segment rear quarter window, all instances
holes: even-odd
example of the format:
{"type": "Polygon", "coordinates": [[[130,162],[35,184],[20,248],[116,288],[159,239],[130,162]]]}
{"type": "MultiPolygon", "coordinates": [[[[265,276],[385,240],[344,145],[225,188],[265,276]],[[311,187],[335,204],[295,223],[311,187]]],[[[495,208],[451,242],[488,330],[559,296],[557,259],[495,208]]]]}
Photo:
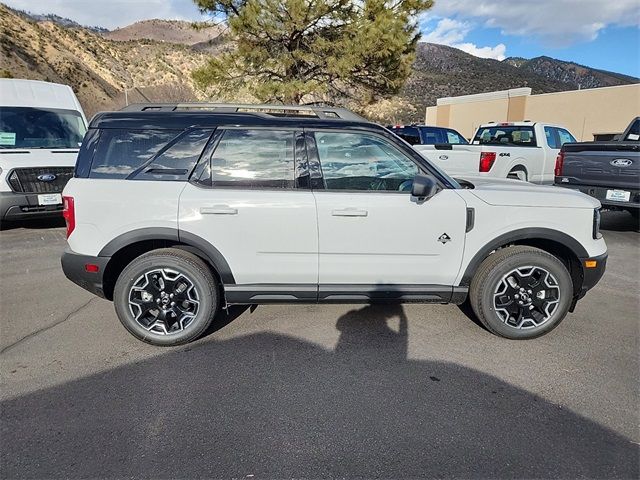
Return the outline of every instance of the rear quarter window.
{"type": "Polygon", "coordinates": [[[212,133],[212,130],[194,130],[186,132],[178,130],[141,130],[103,129],[100,133],[98,144],[91,167],[89,178],[121,179],[130,177],[139,180],[179,180],[186,179],[199,157],[212,133]]]}

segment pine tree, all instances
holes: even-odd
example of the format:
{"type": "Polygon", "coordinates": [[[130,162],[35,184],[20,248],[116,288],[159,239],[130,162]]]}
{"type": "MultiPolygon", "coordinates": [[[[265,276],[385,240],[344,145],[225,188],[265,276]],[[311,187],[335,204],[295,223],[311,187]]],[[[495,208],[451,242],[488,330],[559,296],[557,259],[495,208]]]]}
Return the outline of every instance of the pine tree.
{"type": "Polygon", "coordinates": [[[233,47],[216,58],[212,58],[202,67],[193,72],[193,78],[198,86],[220,96],[232,97],[241,90],[249,91],[257,100],[299,104],[310,101],[343,101],[353,100],[364,103],[396,93],[403,85],[410,72],[419,35],[417,20],[419,14],[431,7],[432,0],[385,1],[379,0],[347,1],[343,0],[194,0],[201,11],[211,13],[218,18],[222,17],[228,25],[233,47]]]}

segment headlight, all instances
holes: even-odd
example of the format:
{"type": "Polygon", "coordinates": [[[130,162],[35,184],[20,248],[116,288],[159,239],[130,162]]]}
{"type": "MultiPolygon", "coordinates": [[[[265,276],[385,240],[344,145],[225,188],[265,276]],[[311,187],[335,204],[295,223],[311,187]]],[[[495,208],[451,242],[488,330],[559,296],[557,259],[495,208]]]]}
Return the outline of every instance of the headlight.
{"type": "Polygon", "coordinates": [[[594,239],[598,239],[602,238],[602,236],[600,232],[601,214],[600,209],[596,209],[594,210],[593,221],[593,237],[594,239]]]}

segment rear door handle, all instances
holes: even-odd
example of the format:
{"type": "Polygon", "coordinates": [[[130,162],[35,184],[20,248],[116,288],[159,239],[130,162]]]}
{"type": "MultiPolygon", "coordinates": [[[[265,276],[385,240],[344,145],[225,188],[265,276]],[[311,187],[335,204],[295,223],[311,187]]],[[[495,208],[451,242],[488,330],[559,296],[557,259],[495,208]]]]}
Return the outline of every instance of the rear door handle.
{"type": "Polygon", "coordinates": [[[200,214],[207,214],[228,215],[234,215],[238,214],[238,208],[233,208],[228,205],[216,205],[208,207],[200,207],[200,214]]]}
{"type": "Polygon", "coordinates": [[[352,208],[345,208],[343,209],[337,209],[332,211],[332,216],[358,217],[365,217],[369,215],[367,210],[352,208]]]}

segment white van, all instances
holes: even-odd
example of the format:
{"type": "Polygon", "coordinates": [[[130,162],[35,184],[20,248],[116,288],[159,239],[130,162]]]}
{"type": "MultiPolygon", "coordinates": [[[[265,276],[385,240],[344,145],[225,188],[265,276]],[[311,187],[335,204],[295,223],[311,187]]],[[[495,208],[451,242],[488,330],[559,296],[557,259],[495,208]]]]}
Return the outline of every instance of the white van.
{"type": "Polygon", "coordinates": [[[70,86],[40,81],[16,79],[0,79],[0,222],[53,215],[61,215],[62,209],[61,193],[68,180],[72,177],[78,152],[87,128],[87,122],[80,104],[70,86]]]}

